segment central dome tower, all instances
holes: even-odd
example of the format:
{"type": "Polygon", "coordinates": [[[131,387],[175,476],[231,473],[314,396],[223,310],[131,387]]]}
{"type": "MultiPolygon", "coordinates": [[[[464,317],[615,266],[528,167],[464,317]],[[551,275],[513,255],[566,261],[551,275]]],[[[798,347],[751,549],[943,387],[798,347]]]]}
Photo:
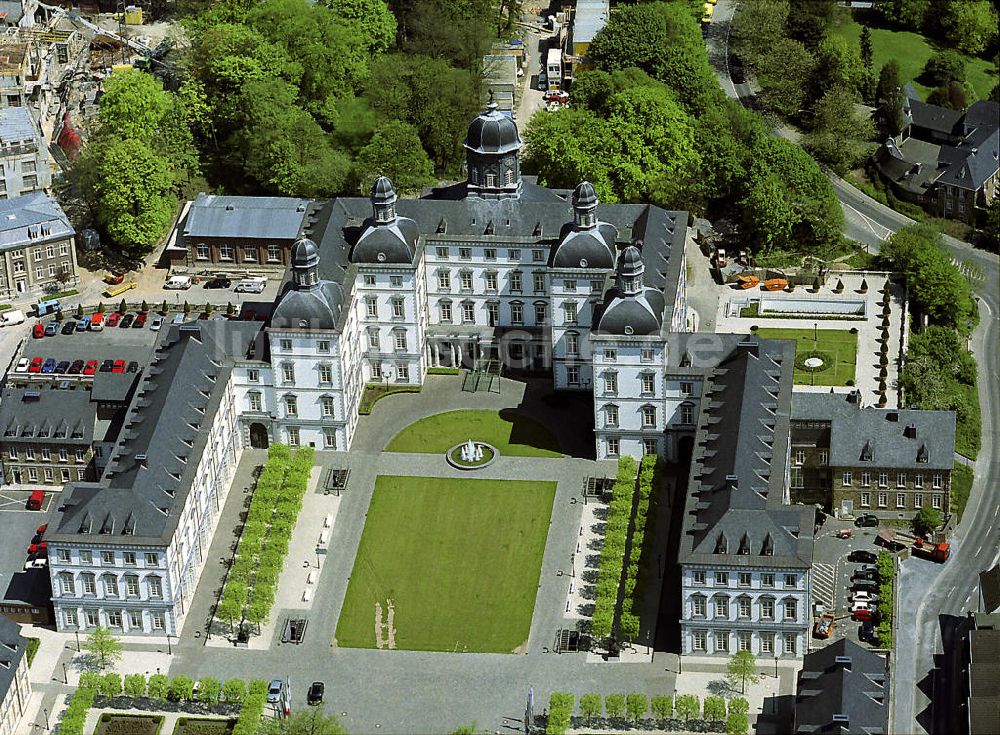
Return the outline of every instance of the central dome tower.
{"type": "Polygon", "coordinates": [[[522,145],[516,125],[511,117],[500,112],[497,105],[491,102],[485,111],[471,121],[463,146],[466,150],[468,174],[467,189],[469,196],[494,199],[519,197],[521,189],[521,179],[519,165],[519,151],[522,145]]]}

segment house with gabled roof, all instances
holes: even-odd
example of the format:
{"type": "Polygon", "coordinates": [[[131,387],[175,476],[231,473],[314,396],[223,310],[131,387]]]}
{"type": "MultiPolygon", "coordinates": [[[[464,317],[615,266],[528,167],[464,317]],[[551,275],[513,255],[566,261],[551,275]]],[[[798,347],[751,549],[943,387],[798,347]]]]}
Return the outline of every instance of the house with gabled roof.
{"type": "Polygon", "coordinates": [[[797,735],[827,734],[832,735],[847,735],[855,733],[870,735],[886,735],[889,731],[890,669],[886,658],[861,646],[846,637],[804,656],[802,671],[798,673],[793,732],[797,735]]]}

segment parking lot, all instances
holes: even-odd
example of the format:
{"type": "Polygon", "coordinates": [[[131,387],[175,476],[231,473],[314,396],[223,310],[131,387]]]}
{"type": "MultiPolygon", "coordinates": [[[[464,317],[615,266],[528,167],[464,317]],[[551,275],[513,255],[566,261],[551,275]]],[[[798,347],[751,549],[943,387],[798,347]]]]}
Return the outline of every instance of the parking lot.
{"type": "Polygon", "coordinates": [[[58,494],[47,493],[45,502],[41,511],[27,511],[25,507],[29,492],[5,487],[0,489],[0,539],[4,539],[0,546],[0,593],[2,601],[28,603],[34,605],[47,605],[51,596],[47,567],[41,567],[25,570],[29,547],[39,526],[49,522],[53,529],[58,520],[58,494]]]}
{"type": "Polygon", "coordinates": [[[826,521],[820,528],[815,538],[812,587],[814,610],[816,605],[823,605],[825,613],[832,610],[836,622],[832,635],[827,639],[811,638],[811,648],[821,648],[841,638],[846,637],[857,643],[867,644],[859,639],[859,632],[863,623],[852,620],[851,609],[851,598],[852,576],[863,564],[849,560],[851,553],[860,550],[876,553],[881,549],[873,543],[880,528],[876,527],[855,527],[853,522],[827,517],[826,521]],[[843,529],[851,529],[851,538],[839,538],[838,533],[843,529]]]}

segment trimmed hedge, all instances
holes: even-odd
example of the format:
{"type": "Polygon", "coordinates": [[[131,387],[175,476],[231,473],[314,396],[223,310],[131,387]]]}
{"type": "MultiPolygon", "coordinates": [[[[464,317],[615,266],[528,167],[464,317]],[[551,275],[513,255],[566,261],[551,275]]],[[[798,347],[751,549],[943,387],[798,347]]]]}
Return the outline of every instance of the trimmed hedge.
{"type": "Polygon", "coordinates": [[[36,637],[27,637],[28,642],[26,652],[29,667],[31,666],[41,644],[41,640],[36,637]]]}
{"type": "Polygon", "coordinates": [[[876,566],[879,580],[879,592],[880,598],[877,604],[877,609],[879,620],[875,633],[879,646],[883,648],[891,648],[893,644],[892,637],[892,628],[894,601],[894,558],[890,553],[884,550],[879,550],[876,566]]]}
{"type": "Polygon", "coordinates": [[[237,722],[231,735],[257,735],[265,708],[268,688],[268,682],[263,680],[252,680],[249,685],[248,690],[243,702],[237,722]]]}
{"type": "Polygon", "coordinates": [[[566,692],[553,692],[550,696],[548,712],[548,721],[546,727],[546,735],[564,735],[569,730],[575,702],[574,694],[566,692]]]}
{"type": "Polygon", "coordinates": [[[632,511],[637,465],[635,458],[624,456],[619,459],[617,476],[613,488],[606,525],[605,536],[598,567],[597,588],[591,631],[594,638],[603,639],[611,635],[618,598],[622,571],[625,563],[626,540],[632,511]]]}
{"type": "Polygon", "coordinates": [[[638,636],[641,611],[645,588],[644,579],[640,577],[640,571],[649,569],[651,560],[656,552],[653,548],[655,541],[654,527],[657,514],[657,494],[652,491],[661,487],[663,463],[656,455],[645,455],[640,462],[638,481],[638,497],[629,557],[627,564],[624,593],[628,602],[627,609],[623,609],[620,628],[623,636],[633,640],[638,636]]]}
{"type": "MultiPolygon", "coordinates": [[[[95,689],[81,686],[74,693],[69,704],[63,714],[59,727],[60,735],[83,735],[84,727],[88,712],[93,704],[95,693],[95,689]]],[[[81,684],[84,679],[81,674],[81,684]]]]}
{"type": "Polygon", "coordinates": [[[233,562],[226,579],[216,614],[220,619],[231,624],[245,620],[257,625],[267,621],[273,606],[280,574],[306,490],[315,451],[310,447],[301,447],[293,454],[287,445],[275,444],[269,448],[269,457],[257,481],[233,562]]]}

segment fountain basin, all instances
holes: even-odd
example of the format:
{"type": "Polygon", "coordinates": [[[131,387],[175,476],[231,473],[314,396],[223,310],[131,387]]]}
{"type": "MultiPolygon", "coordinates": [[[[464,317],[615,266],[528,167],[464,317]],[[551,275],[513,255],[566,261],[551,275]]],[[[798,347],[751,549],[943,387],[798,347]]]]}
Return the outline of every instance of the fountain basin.
{"type": "Polygon", "coordinates": [[[463,449],[467,448],[468,442],[461,443],[449,449],[446,453],[446,459],[451,466],[457,469],[469,471],[481,469],[493,464],[499,455],[498,450],[493,446],[484,442],[472,441],[473,446],[481,451],[480,459],[467,460],[463,455],[463,449]]]}

